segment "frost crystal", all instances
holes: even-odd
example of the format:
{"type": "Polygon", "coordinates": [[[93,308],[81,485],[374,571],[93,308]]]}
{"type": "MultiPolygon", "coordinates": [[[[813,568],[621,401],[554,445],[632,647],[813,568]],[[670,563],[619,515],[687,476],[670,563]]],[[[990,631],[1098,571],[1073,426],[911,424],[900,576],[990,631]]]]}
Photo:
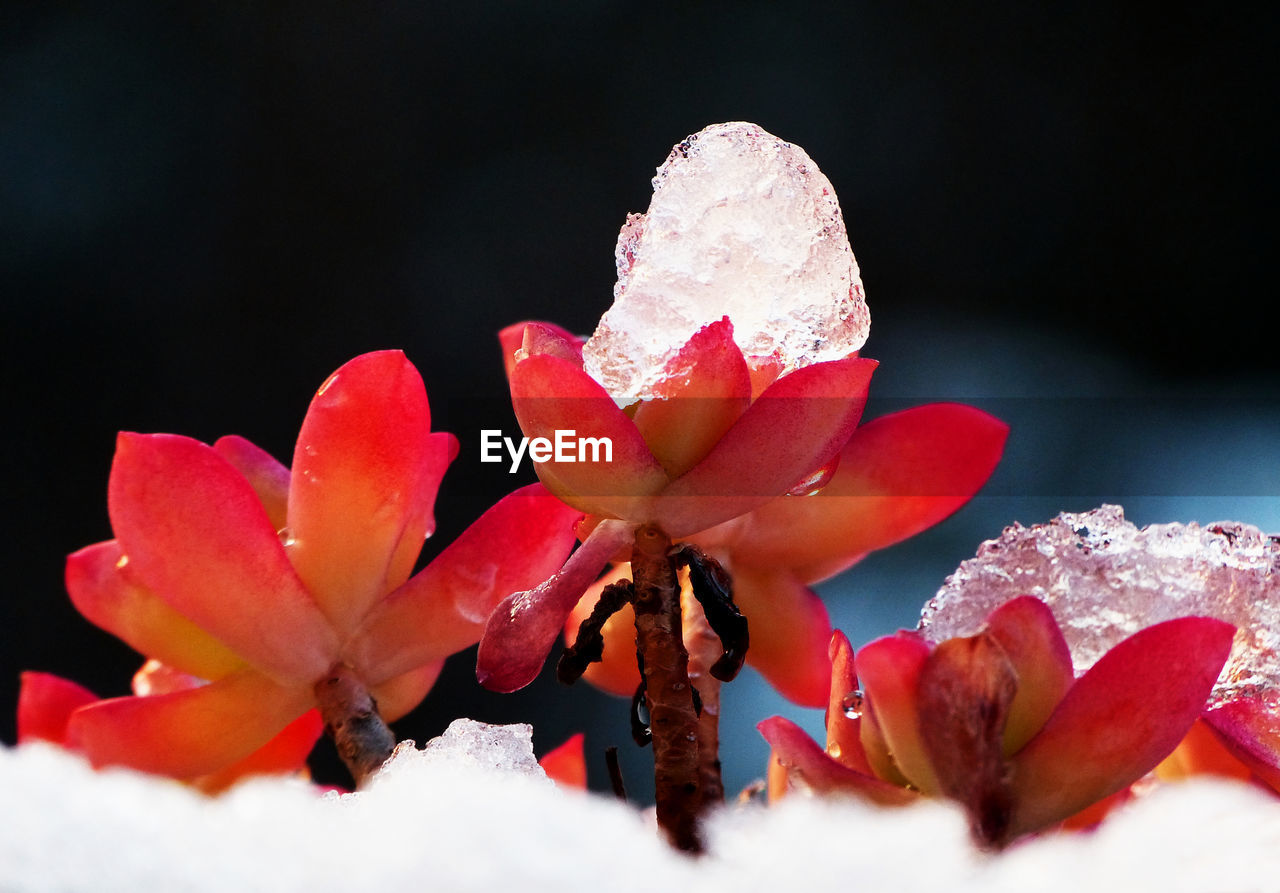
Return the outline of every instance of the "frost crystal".
{"type": "Polygon", "coordinates": [[[630,214],[620,233],[616,250],[618,277],[614,302],[584,349],[584,369],[622,403],[649,395],[668,361],[700,327],[728,316],[734,327],[735,340],[749,360],[780,363],[782,373],[817,362],[846,357],[866,343],[870,322],[858,269],[833,188],[804,151],[746,122],[713,125],[677,144],[653,181],[654,192],[647,214],[630,214]]]}
{"type": "Polygon", "coordinates": [[[529,724],[492,725],[465,718],[453,721],[442,735],[428,741],[419,751],[411,739],[401,742],[375,778],[375,783],[379,783],[383,776],[424,767],[446,766],[456,772],[461,766],[486,771],[497,771],[540,778],[546,778],[534,755],[532,745],[532,728],[529,724]]]}
{"type": "Polygon", "coordinates": [[[1165,620],[1194,615],[1215,617],[1238,626],[1229,659],[1211,695],[1211,704],[1242,696],[1260,697],[1272,707],[1280,706],[1280,538],[1269,537],[1253,526],[1232,522],[1153,525],[1140,529],[1125,520],[1121,507],[1108,505],[1080,514],[1063,513],[1049,523],[1025,527],[1014,523],[997,539],[982,543],[975,558],[963,562],[923,610],[920,629],[933,640],[974,634],[990,611],[1010,598],[1029,593],[1048,603],[1070,646],[1077,676],[1086,670],[1113,645],[1142,628],[1165,620]]]}

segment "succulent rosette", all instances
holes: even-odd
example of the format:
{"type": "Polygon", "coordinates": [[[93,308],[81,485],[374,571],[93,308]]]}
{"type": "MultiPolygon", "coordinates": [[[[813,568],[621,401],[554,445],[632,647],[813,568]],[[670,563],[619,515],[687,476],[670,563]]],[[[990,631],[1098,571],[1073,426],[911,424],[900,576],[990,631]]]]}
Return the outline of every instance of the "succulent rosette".
{"type": "Polygon", "coordinates": [[[860,418],[876,362],[855,356],[809,365],[773,379],[757,365],[756,375],[733,339],[733,327],[727,318],[701,328],[672,359],[655,397],[624,408],[582,368],[581,341],[558,328],[535,322],[519,327],[519,346],[514,348],[516,327],[503,332],[514,412],[525,436],[553,441],[557,431],[571,430],[586,437],[610,439],[612,462],[550,461],[534,463],[540,479],[552,493],[587,516],[580,528],[586,539],[562,570],[536,590],[511,596],[495,612],[480,646],[479,677],[488,688],[510,691],[533,679],[573,608],[612,557],[631,542],[638,527],[655,524],[673,539],[687,538],[756,510],[808,480],[825,479],[860,418]]]}
{"type": "Polygon", "coordinates": [[[487,511],[421,571],[412,573],[424,540],[434,530],[434,502],[440,482],[458,447],[453,435],[431,431],[428,399],[419,373],[398,350],[361,355],[341,367],[319,388],[303,422],[290,468],[239,436],[224,437],[211,446],[177,434],[120,434],[108,488],[108,506],[115,539],[84,548],[68,558],[66,578],[71,599],[84,616],[189,682],[153,693],[84,703],[68,713],[63,740],[99,764],[121,764],[183,779],[214,774],[249,757],[316,706],[318,682],[339,670],[371,692],[383,717],[392,721],[417,705],[434,683],[445,657],[477,642],[489,611],[500,597],[543,579],[561,564],[572,545],[575,513],[537,484],[515,491],[487,511]]]}
{"type": "Polygon", "coordinates": [[[1231,649],[1234,626],[1213,618],[1187,617],[1150,625],[1114,646],[1077,679],[1067,645],[1049,607],[1034,597],[1022,596],[997,607],[978,634],[934,643],[911,631],[874,640],[854,655],[846,638],[837,632],[830,645],[832,668],[825,751],[789,720],[777,716],[759,724],[782,771],[773,773],[775,795],[789,780],[815,792],[847,794],[886,804],[906,803],[920,796],[941,796],[957,801],[967,809],[976,839],[998,848],[1020,835],[1051,827],[1118,793],[1151,771],[1176,748],[1196,722],[1231,649]]]}

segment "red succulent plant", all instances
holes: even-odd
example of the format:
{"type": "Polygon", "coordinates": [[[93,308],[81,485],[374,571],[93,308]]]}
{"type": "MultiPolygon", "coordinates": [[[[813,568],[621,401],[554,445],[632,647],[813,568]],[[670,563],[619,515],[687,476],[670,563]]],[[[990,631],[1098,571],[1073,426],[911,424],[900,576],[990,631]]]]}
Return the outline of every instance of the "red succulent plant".
{"type": "Polygon", "coordinates": [[[1020,835],[1050,827],[1119,792],[1155,768],[1182,741],[1198,718],[1230,650],[1234,627],[1217,619],[1190,617],[1155,624],[1118,643],[1077,680],[1066,643],[1047,605],[1026,595],[1008,602],[992,612],[980,633],[934,644],[913,631],[874,640],[854,655],[845,636],[837,633],[830,644],[832,671],[825,751],[790,721],[777,716],[759,724],[788,778],[816,792],[851,794],[882,803],[903,803],[921,796],[943,796],[960,802],[968,811],[975,837],[986,845],[1001,846],[1020,835]]]}
{"type": "Polygon", "coordinates": [[[580,529],[586,539],[562,570],[534,591],[512,595],[495,612],[481,643],[477,674],[485,686],[500,691],[516,690],[532,681],[578,599],[617,553],[626,551],[639,528],[650,524],[672,539],[687,538],[757,509],[829,467],[853,432],[863,408],[875,362],[857,357],[817,363],[771,380],[766,366],[753,369],[733,340],[728,318],[701,328],[668,365],[668,373],[656,397],[624,410],[582,367],[581,340],[556,327],[535,322],[503,331],[513,406],[524,435],[553,440],[556,431],[572,430],[593,438],[610,438],[613,459],[609,462],[547,461],[535,464],[540,480],[558,497],[587,515],[580,529]]]}
{"type": "Polygon", "coordinates": [[[143,654],[196,681],[158,693],[83,703],[69,713],[63,738],[98,764],[120,764],[181,778],[204,777],[244,760],[327,698],[372,697],[382,718],[392,720],[416,706],[433,684],[446,657],[476,642],[497,598],[542,580],[560,566],[573,543],[572,522],[579,516],[536,484],[516,491],[493,506],[421,571],[411,576],[424,540],[434,529],[433,505],[441,478],[458,450],[453,435],[431,432],[427,395],[417,371],[398,350],[361,355],[341,367],[319,388],[302,425],[290,469],[241,437],[224,437],[211,446],[178,435],[121,433],[110,475],[108,508],[116,538],[81,550],[67,560],[67,588],[81,613],[143,654]]]}

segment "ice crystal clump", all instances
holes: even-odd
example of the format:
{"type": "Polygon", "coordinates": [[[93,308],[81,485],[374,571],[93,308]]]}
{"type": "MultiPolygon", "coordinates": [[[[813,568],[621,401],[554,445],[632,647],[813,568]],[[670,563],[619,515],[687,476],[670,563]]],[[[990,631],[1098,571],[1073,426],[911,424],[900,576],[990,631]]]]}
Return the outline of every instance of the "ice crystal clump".
{"type": "Polygon", "coordinates": [[[1081,514],[1063,513],[1047,524],[1008,526],[999,538],[982,543],[975,558],[964,561],[923,610],[920,628],[932,640],[975,634],[990,611],[1010,598],[1030,593],[1048,603],[1069,644],[1077,676],[1086,670],[1111,647],[1138,630],[1162,621],[1192,615],[1214,617],[1237,625],[1232,651],[1211,695],[1211,704],[1242,696],[1260,697],[1272,707],[1280,706],[1280,538],[1270,537],[1255,527],[1236,522],[1149,525],[1141,529],[1126,521],[1120,506],[1107,505],[1081,514]]]}
{"type": "Polygon", "coordinates": [[[375,779],[375,783],[384,774],[392,774],[413,767],[449,766],[454,770],[465,767],[486,771],[491,770],[528,776],[546,778],[534,755],[532,744],[532,727],[527,724],[493,725],[461,717],[452,722],[441,736],[430,740],[419,751],[411,739],[401,742],[375,779]]]}
{"type": "Polygon", "coordinates": [[[870,322],[858,269],[832,185],[803,150],[747,122],[715,124],[677,144],[653,180],[653,195],[647,214],[630,214],[617,240],[615,300],[584,349],[584,369],[622,403],[650,395],[666,364],[698,329],[727,315],[734,326],[735,341],[749,359],[779,363],[782,373],[817,362],[846,357],[866,343],[870,322]]]}

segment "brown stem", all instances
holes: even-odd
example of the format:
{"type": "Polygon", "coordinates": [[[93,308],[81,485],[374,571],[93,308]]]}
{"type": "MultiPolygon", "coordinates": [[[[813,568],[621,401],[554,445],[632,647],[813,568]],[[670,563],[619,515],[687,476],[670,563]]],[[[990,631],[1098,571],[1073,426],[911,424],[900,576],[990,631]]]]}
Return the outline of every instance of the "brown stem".
{"type": "Polygon", "coordinates": [[[699,735],[699,772],[704,810],[722,801],[724,793],[718,749],[718,734],[721,682],[711,674],[710,669],[720,657],[723,651],[719,637],[711,628],[701,606],[686,585],[682,591],[683,638],[689,657],[688,669],[690,681],[700,695],[701,711],[698,717],[699,735]]]}
{"type": "Polygon", "coordinates": [[[378,712],[376,703],[365,686],[346,665],[338,664],[315,687],[318,708],[325,723],[325,731],[333,739],[338,753],[351,773],[357,788],[390,757],[396,742],[392,733],[378,712]]]}
{"type": "Polygon", "coordinates": [[[635,616],[638,650],[642,662],[655,762],[655,790],[658,822],[676,848],[691,852],[702,851],[697,824],[702,805],[699,750],[699,724],[688,674],[688,656],[682,639],[679,587],[674,567],[668,555],[671,539],[659,528],[649,525],[637,529],[632,557],[632,575],[635,587],[635,616]]]}

